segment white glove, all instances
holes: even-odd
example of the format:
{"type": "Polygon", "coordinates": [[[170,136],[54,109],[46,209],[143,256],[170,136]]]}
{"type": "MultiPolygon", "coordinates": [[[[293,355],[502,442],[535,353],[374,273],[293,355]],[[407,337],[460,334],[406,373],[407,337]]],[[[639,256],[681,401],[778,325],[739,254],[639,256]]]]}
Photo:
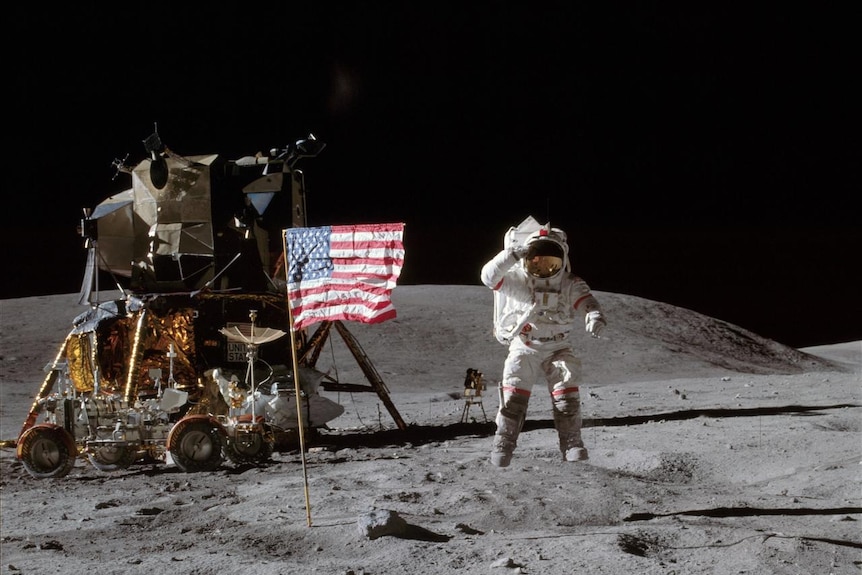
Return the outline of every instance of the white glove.
{"type": "Polygon", "coordinates": [[[523,245],[515,245],[508,248],[509,254],[514,256],[516,260],[522,260],[526,255],[528,250],[527,246],[523,245]]]}
{"type": "Polygon", "coordinates": [[[600,311],[591,311],[585,315],[585,330],[593,337],[598,337],[606,325],[606,322],[600,311]]]}

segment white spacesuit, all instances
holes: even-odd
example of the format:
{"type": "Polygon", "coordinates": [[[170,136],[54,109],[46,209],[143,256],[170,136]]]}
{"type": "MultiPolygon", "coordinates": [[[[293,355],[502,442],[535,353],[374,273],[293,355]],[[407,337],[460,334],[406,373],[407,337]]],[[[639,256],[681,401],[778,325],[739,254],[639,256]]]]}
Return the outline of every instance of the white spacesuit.
{"type": "Polygon", "coordinates": [[[580,377],[580,361],[575,355],[567,338],[577,319],[584,318],[586,331],[596,338],[606,324],[601,307],[585,282],[570,272],[567,238],[564,232],[547,224],[531,232],[523,242],[507,240],[507,247],[482,267],[481,276],[482,283],[495,291],[495,336],[509,347],[501,383],[501,401],[496,420],[497,429],[493,442],[491,461],[495,466],[504,467],[509,466],[525,417],[533,385],[540,378],[545,378],[552,400],[554,422],[563,459],[567,461],[576,461],[589,458],[581,436],[582,421],[578,381],[580,377]]]}

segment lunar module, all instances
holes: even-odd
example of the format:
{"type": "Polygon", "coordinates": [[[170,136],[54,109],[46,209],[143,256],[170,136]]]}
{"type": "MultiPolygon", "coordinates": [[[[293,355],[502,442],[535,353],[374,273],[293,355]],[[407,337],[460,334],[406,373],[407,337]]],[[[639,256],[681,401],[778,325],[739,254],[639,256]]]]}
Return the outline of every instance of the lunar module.
{"type": "MultiPolygon", "coordinates": [[[[137,462],[171,462],[185,472],[213,471],[226,459],[236,463],[258,463],[295,442],[298,429],[318,430],[343,413],[343,406],[320,395],[321,385],[339,386],[315,368],[316,359],[332,325],[325,321],[310,338],[305,332],[291,333],[283,267],[282,229],[305,226],[305,180],[297,161],[317,155],[326,146],[312,134],[285,147],[231,161],[219,155],[182,156],[167,148],[156,131],[143,141],[147,156],[132,168],[115,159],[117,174],[131,175],[131,187],[85,211],[79,228],[88,254],[79,302],[88,308],[76,318],[47,373],[17,440],[17,455],[31,477],[54,478],[68,474],[80,455],[98,469],[107,472],[123,469],[137,462]],[[101,302],[99,283],[107,278],[121,297],[101,302]]],[[[349,332],[336,322],[335,326],[400,427],[404,426],[375,371],[349,332]]]]}

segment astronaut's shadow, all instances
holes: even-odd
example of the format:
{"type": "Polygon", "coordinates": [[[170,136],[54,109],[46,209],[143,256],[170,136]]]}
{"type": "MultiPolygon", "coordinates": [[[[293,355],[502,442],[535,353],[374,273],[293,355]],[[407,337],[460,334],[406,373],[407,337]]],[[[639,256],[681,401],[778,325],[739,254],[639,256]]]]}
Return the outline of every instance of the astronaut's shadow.
{"type": "MultiPolygon", "coordinates": [[[[731,409],[720,408],[684,410],[633,416],[625,416],[609,418],[584,418],[582,427],[617,426],[639,425],[652,422],[693,419],[701,417],[721,418],[763,416],[794,414],[799,415],[819,415],[818,411],[856,407],[860,406],[853,404],[838,404],[834,405],[814,406],[805,406],[795,405],[768,407],[737,408],[731,409]]],[[[526,420],[524,429],[528,428],[529,423],[539,424],[531,427],[533,429],[541,429],[553,426],[553,420],[535,421],[526,420]]]]}
{"type": "MultiPolygon", "coordinates": [[[[423,445],[467,436],[488,437],[496,432],[496,424],[492,421],[482,423],[476,422],[457,423],[441,425],[410,425],[405,429],[391,429],[372,432],[322,433],[318,439],[317,444],[336,449],[347,447],[379,447],[391,445],[423,445]]],[[[853,404],[836,404],[834,405],[808,406],[793,405],[772,407],[695,409],[606,418],[583,418],[583,427],[613,427],[639,425],[653,422],[692,419],[703,417],[719,418],[764,416],[792,414],[813,416],[822,415],[822,411],[860,406],[853,404]]],[[[553,419],[527,419],[521,431],[528,431],[554,428],[553,419]]]]}

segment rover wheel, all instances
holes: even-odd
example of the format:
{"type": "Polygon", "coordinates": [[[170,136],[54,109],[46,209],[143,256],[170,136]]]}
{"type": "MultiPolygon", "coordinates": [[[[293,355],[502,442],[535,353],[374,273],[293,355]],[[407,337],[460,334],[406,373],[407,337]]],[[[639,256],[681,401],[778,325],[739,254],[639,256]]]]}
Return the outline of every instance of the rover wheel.
{"type": "Polygon", "coordinates": [[[222,452],[224,443],[222,432],[218,425],[207,419],[188,418],[179,421],[171,431],[168,440],[168,449],[175,464],[184,472],[192,472],[211,471],[217,469],[223,461],[222,452]]]}
{"type": "Polygon", "coordinates": [[[89,462],[98,470],[104,472],[112,472],[128,468],[137,458],[137,453],[135,449],[127,446],[103,446],[87,450],[87,455],[89,462]]]}
{"type": "Polygon", "coordinates": [[[18,440],[17,445],[17,455],[27,472],[33,477],[39,479],[64,477],[71,471],[74,466],[77,455],[77,450],[74,440],[66,430],[58,426],[52,425],[37,425],[24,432],[18,440]]]}
{"type": "Polygon", "coordinates": [[[233,435],[228,437],[225,452],[229,460],[236,464],[249,463],[261,463],[269,460],[274,450],[274,444],[270,437],[265,434],[263,430],[255,430],[251,431],[235,431],[233,435]]]}

